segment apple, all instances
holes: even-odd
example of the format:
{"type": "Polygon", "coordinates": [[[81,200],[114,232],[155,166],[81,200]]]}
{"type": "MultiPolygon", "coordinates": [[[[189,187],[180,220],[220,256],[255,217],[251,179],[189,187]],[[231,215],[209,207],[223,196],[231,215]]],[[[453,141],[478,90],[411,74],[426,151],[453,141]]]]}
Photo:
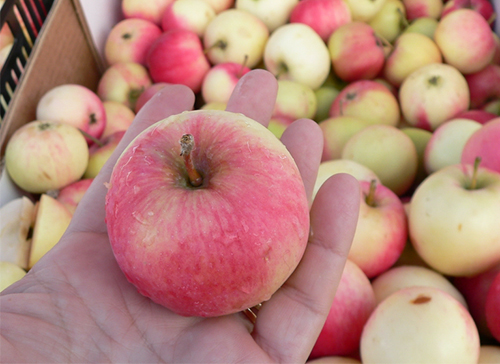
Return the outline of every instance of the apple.
{"type": "Polygon", "coordinates": [[[118,131],[103,139],[98,143],[96,143],[89,148],[89,159],[87,167],[83,176],[83,178],[88,179],[92,179],[96,177],[102,168],[105,163],[109,158],[116,148],[126,131],[118,131]]]}
{"type": "Polygon", "coordinates": [[[115,101],[104,101],[103,104],[105,110],[106,116],[106,125],[104,130],[100,138],[104,138],[112,134],[117,131],[123,130],[127,130],[131,124],[135,117],[135,113],[130,108],[123,104],[119,102],[115,101]]]}
{"type": "Polygon", "coordinates": [[[345,0],[349,7],[351,11],[353,21],[357,21],[366,22],[370,21],[381,9],[386,1],[387,0],[345,0]]]}
{"type": "Polygon", "coordinates": [[[146,88],[144,90],[137,99],[134,111],[136,115],[144,105],[160,90],[165,86],[169,84],[168,83],[162,82],[157,82],[159,83],[154,83],[146,88]]]}
{"type": "Polygon", "coordinates": [[[482,338],[492,338],[491,332],[487,326],[485,304],[486,306],[486,298],[491,284],[498,273],[500,273],[500,264],[497,265],[486,271],[473,276],[461,277],[454,277],[452,280],[453,285],[461,292],[467,302],[469,309],[469,311],[475,322],[479,332],[482,338]]]}
{"type": "Polygon", "coordinates": [[[121,21],[114,25],[110,31],[105,41],[104,52],[105,59],[109,65],[121,62],[133,62],[145,65],[147,53],[152,44],[161,34],[161,29],[154,23],[147,20],[136,18],[129,18],[121,21]]]}
{"type": "Polygon", "coordinates": [[[206,103],[201,106],[200,109],[211,110],[225,110],[227,105],[226,103],[216,102],[212,102],[210,103],[206,103]]]}
{"type": "Polygon", "coordinates": [[[495,33],[493,33],[494,41],[495,39],[496,48],[494,56],[492,60],[492,62],[493,64],[500,65],[500,36],[495,33]]]}
{"type": "Polygon", "coordinates": [[[395,292],[404,288],[420,286],[437,288],[449,294],[462,304],[467,309],[469,308],[464,297],[456,287],[443,275],[429,268],[420,266],[403,266],[393,267],[384,272],[373,280],[372,284],[378,304],[395,292]]]}
{"type": "Polygon", "coordinates": [[[346,159],[336,159],[321,162],[319,167],[317,176],[313,190],[313,197],[315,197],[323,183],[330,177],[335,174],[342,173],[346,173],[352,175],[359,181],[370,181],[375,180],[378,184],[380,181],[375,173],[367,167],[354,161],[346,159]]]}
{"type": "Polygon", "coordinates": [[[465,8],[471,9],[477,12],[492,26],[496,17],[495,10],[492,4],[489,0],[448,0],[444,5],[441,16],[442,18],[453,11],[460,9],[465,8]]]}
{"type": "Polygon", "coordinates": [[[28,123],[17,129],[8,142],[5,151],[5,163],[6,169],[12,179],[19,187],[28,192],[35,193],[42,193],[51,190],[57,190],[81,178],[87,166],[89,153],[89,149],[86,140],[79,130],[71,125],[57,122],[36,120],[28,123]]]}
{"type": "Polygon", "coordinates": [[[435,63],[442,63],[442,57],[439,49],[435,42],[423,34],[415,33],[403,33],[396,39],[393,50],[386,60],[383,71],[384,77],[394,86],[399,87],[407,76],[421,67],[435,63]]]}
{"type": "Polygon", "coordinates": [[[437,128],[428,142],[424,154],[424,162],[425,168],[428,174],[432,173],[447,166],[457,164],[461,162],[462,152],[467,141],[473,133],[481,128],[482,124],[472,120],[455,118],[444,123],[437,128]]]}
{"type": "MultiPolygon", "coordinates": [[[[43,94],[37,103],[36,110],[36,119],[65,123],[73,126],[90,135],[90,137],[97,138],[101,137],[106,125],[106,113],[102,102],[96,93],[84,86],[76,84],[64,84],[51,88],[43,94]]],[[[91,145],[92,139],[86,137],[87,142],[91,145]]]]}
{"type": "Polygon", "coordinates": [[[472,318],[463,305],[449,294],[439,289],[431,287],[410,287],[397,291],[378,304],[366,324],[362,333],[360,347],[362,363],[401,363],[411,361],[417,363],[477,363],[479,355],[480,339],[472,318]]]}
{"type": "Polygon", "coordinates": [[[329,52],[327,46],[315,31],[310,27],[301,23],[290,23],[282,26],[275,30],[270,36],[265,46],[264,55],[264,61],[265,67],[279,79],[285,79],[295,81],[306,85],[315,90],[321,86],[325,82],[329,75],[331,67],[331,62],[329,52]]]}
{"type": "Polygon", "coordinates": [[[408,136],[409,136],[415,146],[417,153],[418,159],[418,163],[416,175],[414,180],[413,185],[416,186],[422,182],[428,174],[425,168],[424,155],[425,157],[425,150],[429,141],[432,137],[433,133],[429,131],[420,128],[412,127],[402,127],[401,130],[408,136]]]}
{"type": "Polygon", "coordinates": [[[214,9],[217,14],[232,7],[233,6],[235,1],[233,0],[202,0],[208,3],[214,9]]]}
{"type": "Polygon", "coordinates": [[[484,124],[497,117],[499,115],[496,115],[487,111],[479,109],[471,109],[466,111],[465,111],[457,115],[456,118],[463,119],[467,119],[475,121],[481,123],[479,124],[484,124]]]}
{"type": "Polygon", "coordinates": [[[349,116],[364,120],[372,124],[382,124],[395,126],[399,123],[401,115],[398,101],[389,88],[379,82],[372,80],[359,80],[351,83],[340,92],[333,102],[330,109],[330,117],[345,116],[349,116]]]}
{"type": "Polygon", "coordinates": [[[72,217],[71,212],[61,203],[54,198],[44,193],[41,196],[36,208],[36,212],[28,267],[31,268],[51,249],[56,245],[68,227],[72,217]]]}
{"type": "Polygon", "coordinates": [[[500,362],[500,348],[499,346],[491,345],[482,345],[481,344],[479,357],[478,364],[490,364],[500,362]]]}
{"type": "Polygon", "coordinates": [[[277,116],[272,116],[269,122],[267,127],[277,138],[281,138],[282,135],[288,126],[290,126],[295,120],[296,119],[291,119],[283,116],[279,116],[275,115],[277,116]]]}
{"type": "Polygon", "coordinates": [[[319,125],[323,133],[324,140],[322,157],[322,161],[326,161],[340,158],[345,145],[350,138],[359,131],[371,124],[368,121],[348,116],[337,116],[320,121],[319,125]]]}
{"type": "Polygon", "coordinates": [[[368,23],[372,27],[379,37],[383,38],[388,42],[394,42],[398,36],[402,33],[408,23],[406,19],[406,9],[402,1],[398,0],[386,0],[382,7],[368,23]]]}
{"type": "Polygon", "coordinates": [[[290,23],[302,23],[308,25],[315,31],[316,31],[323,41],[327,42],[333,32],[339,27],[352,21],[351,11],[347,3],[343,0],[302,0],[296,4],[290,15],[290,23]]]}
{"type": "Polygon", "coordinates": [[[499,146],[500,130],[500,117],[491,120],[473,133],[468,139],[465,144],[462,151],[461,158],[462,163],[472,164],[477,157],[481,157],[481,166],[488,168],[499,173],[500,175],[500,150],[499,146]]]}
{"type": "Polygon", "coordinates": [[[488,291],[485,304],[485,311],[486,321],[487,325],[490,330],[493,337],[500,343],[500,271],[493,280],[488,291]]]}
{"type": "Polygon", "coordinates": [[[173,29],[182,29],[191,31],[195,33],[200,37],[203,37],[206,28],[212,19],[216,16],[216,12],[208,2],[201,0],[177,0],[171,2],[164,12],[162,16],[161,26],[164,32],[173,29]]]}
{"type": "Polygon", "coordinates": [[[29,234],[30,230],[33,226],[35,206],[33,202],[25,196],[11,200],[0,208],[0,256],[2,261],[11,263],[24,269],[28,269],[28,264],[30,247],[29,234]]]}
{"type": "Polygon", "coordinates": [[[235,8],[246,11],[254,15],[264,22],[270,32],[272,32],[279,27],[285,24],[289,21],[292,10],[299,2],[299,0],[284,0],[280,1],[270,0],[235,0],[235,8]]]}
{"type": "Polygon", "coordinates": [[[26,271],[22,268],[15,264],[7,261],[0,261],[0,292],[4,291],[3,290],[21,279],[26,275],[26,271]]]}
{"type": "Polygon", "coordinates": [[[410,22],[403,32],[404,33],[419,33],[425,35],[431,39],[434,39],[434,34],[438,24],[439,23],[437,19],[429,17],[421,17],[417,18],[410,22]]]}
{"type": "Polygon", "coordinates": [[[317,109],[313,119],[318,123],[324,120],[329,118],[329,114],[331,106],[334,100],[338,95],[340,91],[334,87],[326,86],[322,86],[314,91],[316,97],[317,103],[317,109]]]}
{"type": "Polygon", "coordinates": [[[410,21],[417,19],[417,18],[428,17],[435,19],[440,19],[443,8],[443,0],[402,0],[404,5],[406,9],[406,18],[410,21]]]}
{"type": "Polygon", "coordinates": [[[407,220],[403,204],[397,195],[388,188],[375,180],[369,181],[360,181],[361,195],[360,211],[354,237],[348,258],[359,266],[369,279],[374,278],[387,270],[397,261],[405,246],[408,237],[407,220]]]}
{"type": "Polygon", "coordinates": [[[466,80],[470,91],[470,108],[480,108],[488,102],[495,99],[500,99],[500,65],[490,64],[476,72],[464,76],[466,80]]]}
{"type": "Polygon", "coordinates": [[[283,80],[278,80],[278,88],[277,95],[273,112],[273,117],[282,117],[293,120],[304,118],[312,119],[316,113],[317,107],[317,100],[314,92],[310,86],[295,81],[282,79],[283,80]]]}
{"type": "Polygon", "coordinates": [[[460,9],[452,12],[440,20],[435,32],[434,37],[435,41],[442,53],[445,62],[457,68],[462,73],[467,74],[477,72],[483,68],[491,62],[495,53],[496,46],[492,31],[488,23],[480,14],[473,10],[469,9],[460,9]]]}
{"type": "Polygon", "coordinates": [[[309,364],[360,364],[362,363],[358,360],[354,358],[345,356],[324,356],[322,357],[310,360],[309,360],[305,363],[309,364]]]}
{"type": "Polygon", "coordinates": [[[228,62],[232,62],[240,64],[244,62],[247,67],[253,68],[262,60],[266,43],[269,37],[269,31],[264,22],[254,15],[246,11],[233,8],[221,12],[207,25],[203,39],[203,43],[207,57],[212,64],[216,64],[228,62]]]}
{"type": "Polygon", "coordinates": [[[138,63],[132,62],[119,62],[108,67],[101,77],[97,87],[97,95],[104,101],[112,101],[121,102],[132,110],[134,110],[137,99],[144,90],[152,84],[151,78],[147,68],[138,63]]]}
{"type": "Polygon", "coordinates": [[[348,259],[344,267],[340,282],[335,293],[335,297],[323,327],[316,341],[309,358],[312,359],[325,356],[342,355],[348,355],[354,352],[359,348],[359,344],[362,331],[365,324],[376,305],[374,292],[369,280],[363,272],[355,263],[348,259]]]}
{"type": "Polygon", "coordinates": [[[61,189],[58,194],[56,200],[66,207],[71,214],[74,213],[78,204],[90,186],[94,178],[83,178],[61,189]]]}
{"type": "Polygon", "coordinates": [[[118,263],[127,278],[143,295],[181,315],[210,317],[234,313],[266,301],[284,282],[294,270],[302,257],[309,237],[309,208],[305,189],[297,166],[283,143],[265,127],[242,114],[212,110],[197,110],[174,115],[156,123],[137,136],[121,155],[113,169],[106,198],[106,219],[110,243],[118,263]],[[242,198],[248,190],[250,198],[242,198]]]}
{"type": "Polygon", "coordinates": [[[159,25],[161,24],[162,15],[166,9],[169,4],[176,0],[150,0],[146,1],[142,0],[121,0],[121,8],[124,18],[138,18],[147,20],[159,25]]]}
{"type": "Polygon", "coordinates": [[[500,228],[497,217],[500,213],[500,174],[476,164],[461,164],[445,167],[427,177],[417,188],[413,194],[411,200],[409,218],[409,228],[410,238],[417,252],[428,265],[440,273],[451,276],[470,276],[486,271],[500,261],[500,245],[496,243],[500,238],[500,228]]]}
{"type": "Polygon", "coordinates": [[[373,29],[369,24],[359,21],[354,21],[341,26],[334,31],[327,43],[334,71],[341,79],[347,82],[357,81],[363,79],[374,79],[384,67],[385,56],[382,41],[378,38],[373,29]]]}
{"type": "Polygon", "coordinates": [[[205,103],[218,102],[223,103],[227,103],[234,89],[240,78],[250,71],[250,68],[243,64],[231,62],[224,62],[212,66],[206,74],[202,82],[201,93],[205,103]]]}
{"type": "Polygon", "coordinates": [[[418,157],[417,152],[412,140],[403,132],[394,126],[380,124],[376,125],[371,125],[362,129],[351,137],[344,146],[341,156],[344,159],[350,159],[364,165],[373,171],[379,177],[382,184],[392,190],[395,194],[400,195],[404,194],[410,187],[415,179],[418,163],[418,157]]]}
{"type": "Polygon", "coordinates": [[[469,109],[469,101],[470,97],[469,88],[464,76],[453,66],[446,64],[434,63],[419,68],[406,77],[399,90],[399,98],[401,109],[403,116],[410,126],[414,126],[432,131],[444,122],[469,109]]]}
{"type": "Polygon", "coordinates": [[[491,101],[485,103],[481,108],[483,110],[494,114],[500,116],[500,97],[499,99],[495,99],[491,101]]]}

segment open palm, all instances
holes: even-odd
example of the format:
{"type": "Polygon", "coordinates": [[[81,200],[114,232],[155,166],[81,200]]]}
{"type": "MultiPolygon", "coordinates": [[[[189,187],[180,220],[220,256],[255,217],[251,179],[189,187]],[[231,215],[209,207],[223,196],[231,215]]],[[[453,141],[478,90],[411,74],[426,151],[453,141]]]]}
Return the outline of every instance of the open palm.
{"type": "MultiPolygon", "coordinates": [[[[69,227],[60,242],[36,264],[22,280],[3,291],[0,297],[0,362],[117,362],[255,363],[275,362],[292,363],[305,362],[324,323],[340,279],[356,226],[359,200],[359,188],[354,178],[343,174],[335,175],[324,184],[311,207],[311,233],[308,246],[300,265],[288,280],[261,308],[254,326],[242,313],[213,318],[182,317],[142,296],[125,278],[114,258],[106,231],[104,206],[105,184],[120,153],[137,134],[151,124],[166,117],[193,108],[194,95],[186,86],[170,85],[161,90],[138,114],[114,154],[96,178],[78,207],[69,227]]],[[[237,86],[227,106],[228,111],[240,112],[266,125],[271,117],[277,90],[276,80],[268,71],[256,70],[245,75],[237,86]]],[[[294,158],[301,172],[307,192],[311,197],[322,149],[322,132],[312,120],[297,120],[286,130],[282,139],[294,158]]]]}

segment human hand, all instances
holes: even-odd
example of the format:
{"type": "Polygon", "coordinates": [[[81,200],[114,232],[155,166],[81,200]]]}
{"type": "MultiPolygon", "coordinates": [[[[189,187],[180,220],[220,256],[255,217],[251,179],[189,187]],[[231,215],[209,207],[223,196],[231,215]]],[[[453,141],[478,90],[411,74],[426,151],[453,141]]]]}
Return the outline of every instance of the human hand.
{"type": "MultiPolygon", "coordinates": [[[[120,153],[137,134],[156,121],[193,108],[194,94],[185,86],[171,85],[158,92],[138,114],[113,155],[98,175],[80,203],[66,232],[59,243],[40,260],[23,279],[2,292],[0,299],[1,362],[35,361],[40,362],[180,362],[224,363],[237,362],[259,363],[272,362],[300,363],[305,362],[325,321],[339,283],[356,225],[359,202],[359,188],[355,178],[344,174],[335,175],[324,184],[311,206],[311,234],[303,259],[293,274],[259,311],[254,325],[241,313],[214,318],[182,317],[142,296],[126,279],[117,264],[110,246],[104,220],[105,184],[120,153]]],[[[266,125],[271,117],[277,90],[276,79],[264,70],[255,70],[242,77],[227,106],[228,111],[239,112],[266,125]]],[[[297,163],[310,201],[321,156],[323,139],[319,127],[312,120],[300,119],[286,129],[282,139],[297,163]]]]}

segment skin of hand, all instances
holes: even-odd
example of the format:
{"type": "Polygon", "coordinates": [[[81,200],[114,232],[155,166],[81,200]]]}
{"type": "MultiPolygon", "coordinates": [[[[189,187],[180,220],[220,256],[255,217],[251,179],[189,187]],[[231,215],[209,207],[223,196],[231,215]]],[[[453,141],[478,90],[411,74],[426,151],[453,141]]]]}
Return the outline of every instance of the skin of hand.
{"type": "MultiPolygon", "coordinates": [[[[64,236],[23,278],[3,291],[0,296],[0,362],[138,362],[265,363],[269,362],[302,363],[306,361],[325,321],[333,300],[353,238],[358,215],[360,192],[358,182],[348,174],[336,174],[325,182],[312,203],[311,196],[322,153],[323,137],[317,124],[310,119],[299,119],[287,128],[281,139],[293,156],[301,172],[311,207],[311,231],[308,245],[299,266],[285,283],[261,308],[254,326],[242,313],[213,318],[181,317],[143,296],[128,282],[115,261],[106,232],[104,203],[106,191],[105,184],[120,153],[137,134],[156,121],[193,108],[195,95],[184,85],[169,85],[157,93],[138,114],[114,153],[98,175],[80,203],[64,236]]],[[[227,105],[227,111],[242,113],[266,125],[271,117],[277,90],[276,78],[264,70],[255,70],[246,74],[237,85],[227,105]]]]}

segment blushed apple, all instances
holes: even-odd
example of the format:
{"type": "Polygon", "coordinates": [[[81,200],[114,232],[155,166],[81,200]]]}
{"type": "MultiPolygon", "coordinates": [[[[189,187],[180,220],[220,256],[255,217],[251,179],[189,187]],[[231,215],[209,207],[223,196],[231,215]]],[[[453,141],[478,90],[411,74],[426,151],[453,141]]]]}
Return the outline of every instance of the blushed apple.
{"type": "Polygon", "coordinates": [[[125,18],[138,18],[147,20],[152,22],[159,26],[161,23],[162,14],[166,9],[168,5],[175,0],[150,0],[146,1],[142,0],[121,0],[121,7],[122,13],[125,18]]]}
{"type": "Polygon", "coordinates": [[[168,83],[162,82],[157,82],[159,83],[154,83],[146,88],[144,90],[137,99],[134,111],[136,115],[142,107],[160,90],[167,85],[168,85],[168,83]]]}
{"type": "Polygon", "coordinates": [[[106,126],[100,138],[104,138],[108,136],[117,131],[123,130],[127,130],[131,124],[135,117],[135,113],[128,107],[122,103],[115,101],[104,101],[103,104],[105,110],[106,116],[106,126]]]}
{"type": "Polygon", "coordinates": [[[495,20],[496,16],[495,10],[490,0],[448,0],[444,5],[441,16],[442,18],[453,11],[464,8],[468,8],[478,12],[492,27],[495,20]]]}
{"type": "Polygon", "coordinates": [[[5,163],[6,169],[12,179],[19,187],[28,192],[35,193],[42,193],[51,190],[57,190],[81,178],[87,166],[89,153],[87,142],[79,130],[73,126],[65,123],[42,121],[32,121],[17,129],[7,144],[5,152],[5,163]]]}
{"type": "Polygon", "coordinates": [[[463,149],[467,141],[473,133],[481,128],[482,124],[472,120],[455,118],[444,123],[437,128],[428,142],[424,154],[424,163],[427,173],[430,174],[444,167],[460,163],[463,149]]]}
{"type": "Polygon", "coordinates": [[[477,157],[481,157],[481,166],[488,168],[500,174],[500,150],[499,146],[500,134],[500,117],[491,120],[473,133],[466,142],[461,155],[461,163],[473,164],[477,157]]]}
{"type": "Polygon", "coordinates": [[[270,33],[279,27],[285,24],[289,21],[292,10],[299,2],[299,0],[284,0],[280,1],[270,0],[235,0],[235,8],[246,11],[251,13],[263,21],[266,26],[267,26],[270,33]]]}
{"type": "Polygon", "coordinates": [[[341,26],[352,21],[351,10],[345,1],[341,0],[303,0],[298,2],[291,12],[289,21],[292,23],[302,23],[307,25],[317,32],[323,41],[327,42],[332,33],[341,26]]]}
{"type": "Polygon", "coordinates": [[[97,89],[97,95],[104,101],[112,101],[121,102],[132,110],[134,110],[137,99],[144,90],[152,84],[148,69],[139,63],[131,62],[120,62],[112,65],[104,72],[99,81],[97,89]]]}
{"type": "Polygon", "coordinates": [[[427,17],[435,19],[440,19],[443,8],[443,0],[402,0],[404,5],[406,9],[406,18],[410,21],[414,20],[418,18],[427,17]]]}
{"type": "Polygon", "coordinates": [[[403,31],[407,23],[406,16],[406,9],[401,0],[386,0],[382,7],[368,23],[372,27],[379,37],[381,37],[392,44],[403,31]]]}
{"type": "Polygon", "coordinates": [[[405,119],[410,125],[432,131],[444,122],[469,109],[469,101],[470,97],[469,88],[464,76],[453,66],[446,64],[435,63],[424,66],[418,69],[405,78],[399,90],[399,99],[402,113],[405,119]]]}
{"type": "Polygon", "coordinates": [[[344,146],[342,153],[342,158],[353,160],[364,165],[373,171],[379,177],[382,184],[393,191],[396,195],[403,195],[410,187],[415,179],[418,163],[418,156],[415,146],[410,138],[399,129],[393,126],[380,124],[378,125],[371,125],[362,129],[351,137],[344,146]]]}
{"type": "Polygon", "coordinates": [[[372,124],[382,124],[395,126],[399,123],[401,115],[398,101],[389,88],[380,83],[373,80],[363,80],[352,82],[342,90],[333,102],[330,111],[330,117],[345,116],[349,116],[364,120],[372,124]]]}
{"type": "Polygon", "coordinates": [[[269,37],[269,31],[264,22],[254,15],[246,11],[233,8],[220,12],[207,26],[203,38],[203,43],[206,54],[212,64],[216,64],[228,62],[232,62],[241,64],[245,62],[245,65],[250,68],[254,68],[263,58],[264,50],[269,37]]]}
{"type": "Polygon", "coordinates": [[[277,95],[273,112],[273,116],[285,117],[285,118],[294,120],[302,118],[307,118],[312,119],[316,113],[317,107],[317,101],[316,96],[312,88],[304,84],[295,81],[281,79],[283,80],[278,80],[278,88],[277,95]]]}
{"type": "Polygon", "coordinates": [[[428,174],[425,168],[424,156],[426,147],[433,134],[432,132],[420,128],[412,127],[402,127],[401,129],[406,135],[410,137],[414,144],[417,152],[418,160],[418,165],[416,175],[414,180],[413,185],[416,186],[422,182],[428,174]]]}
{"type": "Polygon", "coordinates": [[[171,2],[164,12],[163,12],[161,24],[163,31],[167,31],[173,29],[182,29],[194,32],[200,37],[203,37],[207,26],[216,15],[216,13],[212,6],[207,2],[202,0],[176,0],[171,2]]]}
{"type": "Polygon", "coordinates": [[[203,79],[211,66],[204,53],[202,42],[195,32],[181,29],[173,29],[162,34],[151,47],[148,55],[147,64],[153,83],[163,83],[182,84],[187,86],[196,93],[200,91],[203,79]],[[175,57],[171,56],[175,53],[175,57]]]}
{"type": "Polygon", "coordinates": [[[496,115],[487,111],[479,109],[472,109],[465,111],[455,116],[457,117],[455,118],[468,119],[484,124],[497,117],[499,115],[496,115]]]}
{"type": "Polygon", "coordinates": [[[334,71],[343,80],[347,82],[357,81],[363,79],[372,79],[376,77],[383,68],[385,57],[382,41],[378,38],[373,29],[369,24],[359,21],[354,21],[341,26],[334,31],[327,43],[334,71]]]}
{"type": "Polygon", "coordinates": [[[331,62],[329,52],[326,45],[315,31],[307,25],[299,23],[290,23],[282,26],[275,30],[270,36],[265,46],[264,55],[264,61],[265,67],[279,79],[285,79],[295,81],[306,85],[315,90],[321,86],[326,80],[329,75],[331,67],[331,62]]]}
{"type": "Polygon", "coordinates": [[[240,78],[250,71],[250,68],[243,63],[225,62],[212,66],[206,74],[202,82],[201,93],[205,103],[217,102],[222,103],[227,103],[234,89],[240,78]]]}
{"type": "Polygon", "coordinates": [[[117,147],[120,141],[125,133],[125,131],[118,131],[101,140],[99,144],[96,143],[89,148],[89,159],[87,167],[83,176],[83,178],[88,179],[92,179],[96,177],[103,166],[117,147]]]}
{"type": "MultiPolygon", "coordinates": [[[[37,103],[36,110],[36,119],[65,123],[71,125],[95,138],[100,138],[106,126],[106,115],[103,103],[99,97],[95,92],[84,86],[76,84],[65,84],[51,88],[43,94],[37,103]]],[[[91,144],[92,140],[86,137],[87,142],[91,144]]]]}
{"type": "Polygon", "coordinates": [[[74,213],[78,204],[90,186],[94,178],[83,178],[61,189],[57,195],[56,200],[66,207],[71,214],[74,213]]]}
{"type": "Polygon", "coordinates": [[[345,264],[341,279],[336,291],[335,297],[323,327],[318,337],[310,355],[310,359],[326,356],[341,355],[349,355],[356,351],[359,347],[360,339],[363,328],[366,322],[376,306],[374,292],[369,280],[363,272],[355,263],[348,259],[345,264]]]}
{"type": "Polygon", "coordinates": [[[104,49],[104,53],[105,59],[109,65],[121,62],[133,62],[145,65],[147,53],[153,43],[162,33],[161,29],[154,23],[147,20],[135,18],[129,18],[121,21],[114,25],[107,36],[104,49]]]}
{"type": "Polygon", "coordinates": [[[496,99],[500,99],[500,65],[490,64],[476,72],[465,75],[468,85],[470,93],[470,108],[479,108],[489,101],[496,99]]]}
{"type": "Polygon", "coordinates": [[[351,11],[352,16],[352,20],[355,21],[367,22],[373,18],[380,10],[383,6],[386,0],[345,0],[349,7],[351,11]]]}
{"type": "Polygon", "coordinates": [[[479,71],[492,61],[496,47],[491,28],[487,22],[480,14],[473,10],[469,9],[460,9],[452,12],[440,20],[435,32],[434,37],[435,41],[442,53],[445,62],[455,67],[461,72],[465,74],[473,73],[479,71]]]}
{"type": "Polygon", "coordinates": [[[488,291],[485,304],[486,321],[487,325],[490,330],[493,337],[500,343],[500,271],[493,280],[488,291]]]}
{"type": "Polygon", "coordinates": [[[371,124],[367,121],[349,116],[338,116],[326,119],[320,122],[319,125],[323,133],[324,140],[322,157],[322,161],[337,159],[341,157],[344,146],[351,137],[359,131],[371,124]]]}

